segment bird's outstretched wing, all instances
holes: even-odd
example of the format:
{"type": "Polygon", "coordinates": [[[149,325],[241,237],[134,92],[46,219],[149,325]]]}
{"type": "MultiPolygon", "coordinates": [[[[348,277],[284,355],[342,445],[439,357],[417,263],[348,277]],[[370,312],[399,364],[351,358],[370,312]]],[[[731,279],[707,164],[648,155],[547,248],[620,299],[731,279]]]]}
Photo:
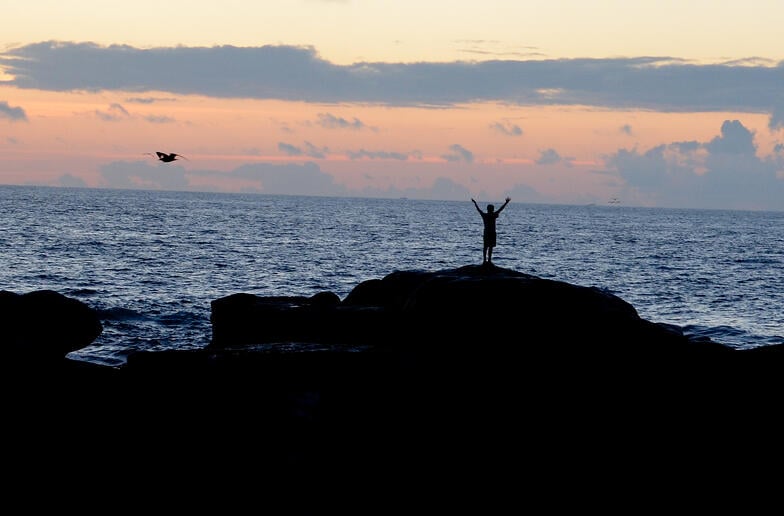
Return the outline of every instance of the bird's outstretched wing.
{"type": "MultiPolygon", "coordinates": [[[[184,156],[179,154],[173,153],[165,153],[158,151],[155,153],[160,161],[167,162],[171,162],[176,160],[177,158],[188,159],[184,156]]],[[[145,153],[151,155],[151,153],[145,153]]]]}

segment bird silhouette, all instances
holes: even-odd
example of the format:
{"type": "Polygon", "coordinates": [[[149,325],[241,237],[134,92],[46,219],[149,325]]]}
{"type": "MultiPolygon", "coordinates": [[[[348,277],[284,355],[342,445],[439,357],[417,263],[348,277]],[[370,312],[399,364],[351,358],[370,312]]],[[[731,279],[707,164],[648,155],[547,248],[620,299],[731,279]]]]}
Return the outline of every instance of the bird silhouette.
{"type": "MultiPolygon", "coordinates": [[[[170,153],[156,152],[157,157],[160,161],[165,162],[170,162],[174,161],[178,158],[187,159],[187,158],[181,155],[174,153],[170,153]]],[[[151,153],[145,153],[151,155],[151,153]]]]}

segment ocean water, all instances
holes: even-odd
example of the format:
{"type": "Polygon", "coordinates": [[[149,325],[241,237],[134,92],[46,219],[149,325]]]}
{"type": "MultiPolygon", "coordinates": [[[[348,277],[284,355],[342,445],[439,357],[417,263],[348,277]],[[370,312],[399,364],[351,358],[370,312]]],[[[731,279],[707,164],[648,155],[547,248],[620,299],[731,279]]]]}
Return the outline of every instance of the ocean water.
{"type": "MultiPolygon", "coordinates": [[[[243,291],[263,296],[306,295],[329,290],[343,298],[361,281],[382,277],[396,270],[437,270],[482,262],[482,221],[470,202],[393,199],[340,198],[12,186],[0,186],[0,289],[20,293],[47,288],[82,301],[99,311],[105,330],[91,346],[72,353],[69,357],[110,365],[121,365],[134,350],[200,349],[211,341],[210,301],[243,291]]],[[[570,206],[515,203],[514,198],[498,219],[498,244],[493,257],[497,265],[550,279],[603,288],[631,303],[644,319],[681,326],[688,335],[705,336],[732,347],[745,348],[783,343],[784,335],[784,212],[652,209],[613,205],[570,206]]]]}

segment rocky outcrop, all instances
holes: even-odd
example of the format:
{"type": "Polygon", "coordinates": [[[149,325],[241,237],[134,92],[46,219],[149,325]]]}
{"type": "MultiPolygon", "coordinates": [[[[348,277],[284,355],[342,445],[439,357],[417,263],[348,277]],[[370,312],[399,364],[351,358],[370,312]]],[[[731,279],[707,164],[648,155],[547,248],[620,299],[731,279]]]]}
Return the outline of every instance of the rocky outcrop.
{"type": "Polygon", "coordinates": [[[540,278],[489,264],[434,271],[396,271],[380,279],[367,280],[359,284],[341,302],[334,294],[322,293],[312,297],[260,297],[247,294],[237,294],[213,301],[211,318],[213,329],[211,348],[233,348],[261,344],[298,342],[353,349],[411,350],[421,352],[486,354],[501,353],[571,356],[610,354],[617,356],[675,356],[687,353],[726,353],[731,349],[711,341],[689,341],[677,327],[642,320],[632,305],[605,290],[540,278]]]}
{"type": "MultiPolygon", "coordinates": [[[[777,363],[784,352],[784,345],[739,351],[709,340],[687,338],[678,327],[641,319],[632,305],[605,290],[541,278],[488,264],[433,271],[405,270],[359,283],[343,300],[330,291],[310,296],[261,297],[241,292],[212,301],[212,342],[202,351],[143,352],[132,355],[123,369],[125,377],[167,378],[176,375],[196,379],[203,375],[258,378],[260,370],[268,382],[291,383],[348,380],[360,370],[375,370],[377,378],[405,374],[410,378],[465,374],[466,369],[483,367],[513,378],[525,367],[535,367],[533,373],[547,375],[547,369],[575,376],[616,376],[628,365],[638,373],[642,365],[646,370],[682,368],[685,376],[696,370],[712,374],[708,364],[753,364],[756,368],[777,363]]],[[[12,371],[24,363],[36,367],[76,362],[65,360],[65,354],[91,344],[103,329],[96,313],[83,303],[49,290],[20,294],[4,291],[0,292],[0,332],[6,369],[12,371]]]]}
{"type": "Polygon", "coordinates": [[[103,331],[102,324],[96,312],[83,302],[50,290],[41,290],[22,294],[5,291],[0,291],[0,340],[3,354],[16,360],[29,360],[49,362],[62,361],[67,353],[89,346],[103,331]]]}
{"type": "Polygon", "coordinates": [[[240,293],[212,301],[213,340],[206,349],[135,353],[122,368],[66,368],[63,355],[91,343],[101,330],[95,314],[81,304],[47,291],[22,295],[0,293],[6,393],[14,393],[2,414],[22,439],[39,434],[41,428],[75,432],[77,439],[109,436],[114,442],[134,443],[132,455],[153,462],[180,444],[184,455],[205,466],[203,479],[225,470],[210,461],[236,457],[252,467],[295,468],[333,476],[335,464],[365,472],[421,464],[423,459],[466,464],[466,460],[501,457],[504,464],[527,460],[513,455],[530,435],[552,436],[555,432],[670,429],[708,423],[715,430],[717,421],[728,416],[744,422],[770,412],[784,392],[784,345],[740,351],[706,340],[690,340],[676,327],[641,319],[633,306],[606,290],[544,279],[500,267],[472,265],[439,271],[399,271],[358,284],[343,300],[328,291],[308,297],[263,297],[240,293]],[[181,445],[193,434],[202,438],[198,445],[181,445]],[[59,361],[62,367],[33,367],[29,365],[59,361]],[[369,447],[358,436],[375,442],[369,447]]]}
{"type": "Polygon", "coordinates": [[[737,350],[706,339],[689,339],[678,327],[642,319],[631,304],[603,289],[550,280],[490,265],[473,265],[438,271],[399,271],[358,284],[342,301],[327,293],[311,297],[259,297],[241,293],[212,302],[213,338],[204,361],[215,371],[232,371],[230,382],[242,377],[230,362],[243,363],[250,355],[262,366],[259,378],[274,379],[273,384],[314,391],[325,398],[340,401],[324,414],[341,414],[341,421],[414,421],[436,425],[462,418],[499,424],[498,418],[521,411],[551,423],[567,420],[678,417],[688,420],[700,411],[738,410],[784,390],[784,346],[768,346],[763,350],[737,350]],[[309,352],[290,354],[291,348],[309,352]],[[755,392],[753,402],[746,394],[755,392]]]}

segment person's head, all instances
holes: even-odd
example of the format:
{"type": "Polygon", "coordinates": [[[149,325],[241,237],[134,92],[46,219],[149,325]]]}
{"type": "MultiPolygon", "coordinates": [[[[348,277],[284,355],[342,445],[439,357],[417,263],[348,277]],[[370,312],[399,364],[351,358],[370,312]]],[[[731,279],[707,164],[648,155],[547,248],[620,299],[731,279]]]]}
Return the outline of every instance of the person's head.
{"type": "Polygon", "coordinates": [[[492,204],[488,204],[487,207],[487,211],[492,213],[493,211],[494,213],[494,205],[492,204]]]}

